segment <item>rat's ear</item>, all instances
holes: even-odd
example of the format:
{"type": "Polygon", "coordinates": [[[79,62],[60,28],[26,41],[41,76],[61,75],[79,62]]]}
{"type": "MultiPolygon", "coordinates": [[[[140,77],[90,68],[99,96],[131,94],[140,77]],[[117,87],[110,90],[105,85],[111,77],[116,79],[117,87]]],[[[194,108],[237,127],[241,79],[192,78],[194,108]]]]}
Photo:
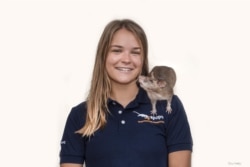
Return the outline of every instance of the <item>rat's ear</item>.
{"type": "Polygon", "coordinates": [[[157,82],[158,86],[162,88],[166,86],[166,81],[159,81],[157,82]]]}
{"type": "Polygon", "coordinates": [[[153,71],[151,71],[148,76],[152,78],[153,79],[154,79],[154,75],[153,71]]]}

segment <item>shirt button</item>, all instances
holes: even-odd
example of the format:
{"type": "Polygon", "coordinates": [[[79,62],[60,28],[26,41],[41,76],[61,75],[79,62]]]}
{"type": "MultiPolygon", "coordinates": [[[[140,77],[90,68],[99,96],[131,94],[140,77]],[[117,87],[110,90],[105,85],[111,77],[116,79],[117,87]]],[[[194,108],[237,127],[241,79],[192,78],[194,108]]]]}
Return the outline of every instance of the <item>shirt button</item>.
{"type": "Polygon", "coordinates": [[[119,110],[118,113],[121,114],[122,114],[122,110],[119,110]]]}
{"type": "Polygon", "coordinates": [[[113,101],[112,104],[115,105],[116,105],[116,102],[113,101]]]}
{"type": "Polygon", "coordinates": [[[121,120],[121,124],[125,124],[126,123],[125,120],[121,120]]]}

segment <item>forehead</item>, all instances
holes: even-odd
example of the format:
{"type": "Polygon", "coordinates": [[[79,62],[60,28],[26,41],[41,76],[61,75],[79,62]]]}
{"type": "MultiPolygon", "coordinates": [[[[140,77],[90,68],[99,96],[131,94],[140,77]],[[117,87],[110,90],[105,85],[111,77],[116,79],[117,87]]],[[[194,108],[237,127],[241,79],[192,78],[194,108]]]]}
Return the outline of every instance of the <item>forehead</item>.
{"type": "Polygon", "coordinates": [[[124,28],[121,29],[115,32],[111,41],[111,45],[130,45],[136,47],[141,47],[140,40],[137,36],[130,31],[124,28]]]}

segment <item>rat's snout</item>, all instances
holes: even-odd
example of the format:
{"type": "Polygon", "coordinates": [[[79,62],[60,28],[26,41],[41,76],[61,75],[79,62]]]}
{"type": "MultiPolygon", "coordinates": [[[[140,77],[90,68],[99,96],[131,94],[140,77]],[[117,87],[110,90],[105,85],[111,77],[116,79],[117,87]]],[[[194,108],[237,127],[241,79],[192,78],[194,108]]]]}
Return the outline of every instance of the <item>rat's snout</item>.
{"type": "Polygon", "coordinates": [[[139,82],[141,82],[145,81],[145,78],[147,77],[140,75],[138,78],[139,82]]]}

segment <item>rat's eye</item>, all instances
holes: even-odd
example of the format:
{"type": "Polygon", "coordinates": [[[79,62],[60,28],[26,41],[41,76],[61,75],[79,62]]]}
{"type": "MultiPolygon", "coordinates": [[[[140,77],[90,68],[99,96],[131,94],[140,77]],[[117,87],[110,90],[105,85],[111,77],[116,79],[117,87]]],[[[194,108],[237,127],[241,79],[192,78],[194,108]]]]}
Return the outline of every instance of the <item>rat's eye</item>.
{"type": "Polygon", "coordinates": [[[152,83],[158,81],[155,79],[150,79],[148,80],[152,83]]]}

